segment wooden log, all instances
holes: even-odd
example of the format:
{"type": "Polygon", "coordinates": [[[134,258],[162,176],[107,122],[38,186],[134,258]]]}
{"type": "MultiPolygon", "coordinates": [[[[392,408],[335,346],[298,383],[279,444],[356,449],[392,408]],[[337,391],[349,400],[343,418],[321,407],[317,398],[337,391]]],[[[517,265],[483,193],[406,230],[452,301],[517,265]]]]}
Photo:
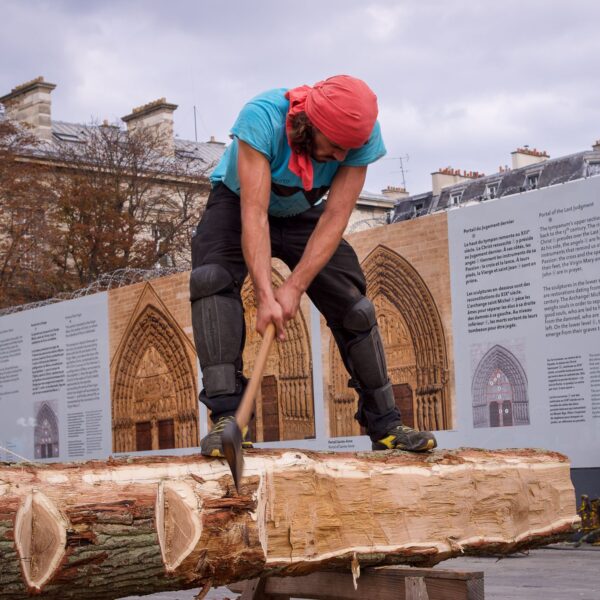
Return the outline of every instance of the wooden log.
{"type": "Polygon", "coordinates": [[[507,553],[565,538],[579,522],[567,458],[556,453],[532,450],[489,451],[466,449],[421,455],[398,452],[340,454],[297,451],[250,451],[246,456],[246,471],[240,496],[236,495],[226,461],[195,456],[123,458],[83,463],[0,465],[0,600],[19,600],[35,593],[44,598],[110,599],[130,595],[221,584],[272,574],[301,575],[328,568],[358,571],[361,565],[406,564],[427,567],[460,554],[507,553]]]}

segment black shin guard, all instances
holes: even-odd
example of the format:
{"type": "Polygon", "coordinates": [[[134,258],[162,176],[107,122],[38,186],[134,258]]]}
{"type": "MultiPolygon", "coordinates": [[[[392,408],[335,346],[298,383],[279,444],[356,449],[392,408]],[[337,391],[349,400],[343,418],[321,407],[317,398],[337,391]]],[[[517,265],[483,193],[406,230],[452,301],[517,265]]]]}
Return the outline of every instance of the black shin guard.
{"type": "Polygon", "coordinates": [[[356,418],[362,426],[367,428],[368,433],[372,440],[380,439],[392,428],[401,423],[400,413],[395,404],[392,387],[388,377],[384,349],[376,319],[375,310],[372,304],[366,297],[362,297],[358,302],[353,305],[343,320],[343,328],[334,332],[344,362],[352,377],[352,386],[356,388],[359,395],[359,404],[356,418]]]}
{"type": "Polygon", "coordinates": [[[190,279],[190,298],[192,302],[192,321],[195,344],[202,371],[204,389],[202,395],[209,398],[220,396],[238,396],[239,388],[238,373],[242,370],[241,355],[243,346],[244,330],[243,310],[240,299],[233,293],[235,285],[231,276],[225,268],[219,265],[204,265],[193,270],[190,279]]]}

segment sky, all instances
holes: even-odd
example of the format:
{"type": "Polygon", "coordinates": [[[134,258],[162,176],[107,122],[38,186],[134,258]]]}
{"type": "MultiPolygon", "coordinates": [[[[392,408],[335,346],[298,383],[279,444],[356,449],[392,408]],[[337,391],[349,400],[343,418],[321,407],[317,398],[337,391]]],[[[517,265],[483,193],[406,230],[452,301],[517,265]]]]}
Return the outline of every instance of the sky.
{"type": "Polygon", "coordinates": [[[600,136],[600,78],[598,74],[600,4],[597,0],[435,0],[303,0],[299,2],[251,0],[0,0],[0,95],[40,75],[58,86],[52,93],[52,118],[69,122],[116,121],[135,107],[161,97],[179,106],[174,115],[176,136],[194,140],[194,110],[196,106],[198,139],[205,142],[211,135],[224,142],[241,106],[254,95],[271,88],[311,84],[332,75],[346,73],[364,79],[378,95],[382,131],[389,154],[369,168],[365,189],[374,192],[404,183],[411,194],[431,190],[431,172],[445,166],[488,173],[497,172],[500,165],[510,164],[510,152],[523,145],[545,150],[553,157],[589,149],[600,136]]]}

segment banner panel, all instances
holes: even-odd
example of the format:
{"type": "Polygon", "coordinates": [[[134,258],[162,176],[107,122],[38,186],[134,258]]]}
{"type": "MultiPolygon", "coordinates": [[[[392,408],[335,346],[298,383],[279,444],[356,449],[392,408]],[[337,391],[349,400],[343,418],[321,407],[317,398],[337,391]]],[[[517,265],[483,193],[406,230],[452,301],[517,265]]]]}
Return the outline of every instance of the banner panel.
{"type": "Polygon", "coordinates": [[[15,461],[15,455],[29,459],[66,461],[80,459],[103,458],[109,455],[111,446],[108,347],[108,321],[107,294],[101,293],[77,299],[58,303],[0,318],[0,447],[0,459],[10,461],[15,461]]]}
{"type": "Polygon", "coordinates": [[[461,444],[490,448],[536,446],[557,450],[569,455],[574,467],[600,467],[600,243],[600,178],[590,178],[452,211],[448,216],[455,355],[464,359],[456,362],[457,424],[461,444]]]}

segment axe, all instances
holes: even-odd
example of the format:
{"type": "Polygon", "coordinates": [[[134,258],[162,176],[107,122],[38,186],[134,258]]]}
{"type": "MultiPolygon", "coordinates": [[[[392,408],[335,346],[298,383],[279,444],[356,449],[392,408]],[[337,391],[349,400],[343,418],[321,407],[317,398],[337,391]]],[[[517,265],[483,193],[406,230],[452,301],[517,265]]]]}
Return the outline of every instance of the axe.
{"type": "Polygon", "coordinates": [[[251,419],[254,408],[255,398],[262,380],[263,373],[271,346],[274,340],[276,331],[274,323],[269,323],[265,331],[261,345],[255,363],[253,372],[235,415],[235,419],[227,423],[221,435],[223,451],[232,473],[237,492],[239,493],[244,464],[242,449],[242,432],[251,419]]]}

